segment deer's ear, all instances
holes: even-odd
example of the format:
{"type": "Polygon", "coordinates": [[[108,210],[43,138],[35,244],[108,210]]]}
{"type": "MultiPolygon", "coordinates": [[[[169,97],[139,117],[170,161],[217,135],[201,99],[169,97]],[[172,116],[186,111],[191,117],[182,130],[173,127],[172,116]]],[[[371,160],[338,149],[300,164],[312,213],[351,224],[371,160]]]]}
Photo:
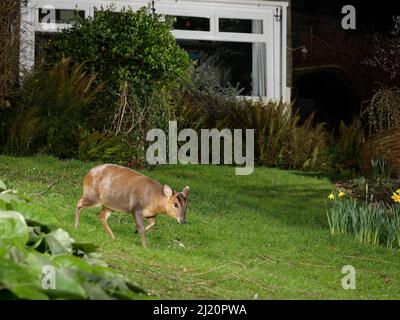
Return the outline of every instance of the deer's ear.
{"type": "Polygon", "coordinates": [[[173,192],[171,187],[167,185],[164,185],[163,190],[164,194],[167,198],[171,198],[173,196],[173,192]]]}
{"type": "Polygon", "coordinates": [[[185,195],[186,199],[190,193],[190,189],[189,186],[185,186],[182,191],[181,193],[185,195]]]}

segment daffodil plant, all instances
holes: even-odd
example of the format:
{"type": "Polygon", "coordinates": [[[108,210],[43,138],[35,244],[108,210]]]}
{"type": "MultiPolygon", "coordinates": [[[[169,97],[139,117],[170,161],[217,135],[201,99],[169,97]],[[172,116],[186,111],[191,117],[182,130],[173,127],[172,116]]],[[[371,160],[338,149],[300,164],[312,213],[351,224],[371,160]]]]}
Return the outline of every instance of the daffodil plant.
{"type": "Polygon", "coordinates": [[[337,197],[334,192],[332,192],[328,195],[328,199],[331,200],[335,200],[336,198],[340,199],[345,197],[346,195],[343,191],[339,191],[339,194],[338,192],[337,197]]]}
{"type": "Polygon", "coordinates": [[[400,188],[393,193],[392,198],[395,204],[393,207],[384,203],[363,203],[347,197],[343,191],[336,192],[332,192],[327,196],[332,205],[327,206],[327,217],[330,229],[332,234],[352,234],[359,242],[366,243],[373,245],[384,244],[389,248],[400,247],[400,188]]]}
{"type": "Polygon", "coordinates": [[[400,189],[397,189],[396,192],[394,192],[392,197],[391,197],[395,203],[400,203],[400,189]]]}

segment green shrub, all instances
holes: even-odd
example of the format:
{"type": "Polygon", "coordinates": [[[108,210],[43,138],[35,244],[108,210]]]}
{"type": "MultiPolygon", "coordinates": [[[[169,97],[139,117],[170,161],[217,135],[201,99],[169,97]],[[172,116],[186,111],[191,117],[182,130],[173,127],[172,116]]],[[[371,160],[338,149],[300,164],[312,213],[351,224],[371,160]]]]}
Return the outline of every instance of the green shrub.
{"type": "Polygon", "coordinates": [[[74,62],[83,63],[87,71],[98,74],[101,80],[106,81],[109,88],[117,91],[125,80],[139,90],[141,86],[156,87],[172,83],[185,74],[190,64],[188,53],[179,47],[171,32],[172,22],[169,18],[164,23],[158,14],[148,14],[146,7],[136,11],[129,9],[116,13],[113,7],[97,10],[94,17],[90,17],[75,24],[72,28],[64,30],[48,43],[46,53],[48,62],[55,63],[64,56],[71,57],[74,62]]]}
{"type": "Polygon", "coordinates": [[[290,105],[272,102],[266,103],[260,102],[242,101],[231,106],[226,112],[225,118],[222,122],[224,126],[232,128],[251,128],[255,129],[256,160],[259,164],[269,166],[275,166],[287,169],[320,168],[323,166],[322,157],[325,145],[326,132],[322,124],[314,125],[312,116],[301,124],[299,115],[293,113],[290,105]]]}
{"type": "Polygon", "coordinates": [[[221,130],[225,128],[240,129],[255,129],[255,160],[258,165],[281,167],[286,169],[319,168],[325,167],[323,156],[327,134],[323,124],[315,125],[312,117],[300,125],[300,119],[296,114],[292,114],[291,106],[283,103],[252,101],[239,99],[235,96],[222,93],[196,91],[180,100],[179,108],[176,108],[175,113],[179,128],[191,128],[197,130],[204,128],[216,128],[221,130]]]}
{"type": "Polygon", "coordinates": [[[341,121],[337,134],[336,132],[331,133],[327,141],[326,158],[329,165],[335,172],[341,174],[348,171],[353,173],[361,171],[361,153],[362,143],[364,136],[362,127],[359,119],[356,118],[348,125],[341,121]]]}
{"type": "Polygon", "coordinates": [[[122,165],[126,165],[131,160],[131,156],[128,144],[122,137],[113,134],[109,132],[104,132],[95,131],[91,132],[85,132],[81,134],[77,159],[85,161],[99,161],[107,163],[113,163],[122,165]]]}
{"type": "Polygon", "coordinates": [[[168,98],[169,94],[168,90],[164,88],[154,88],[142,86],[139,95],[135,88],[126,81],[122,85],[117,95],[118,99],[115,104],[113,117],[109,131],[123,140],[127,147],[130,154],[130,162],[136,166],[140,166],[147,165],[145,156],[147,144],[146,137],[148,131],[154,128],[162,129],[167,132],[169,120],[171,119],[171,109],[168,98]]]}
{"type": "Polygon", "coordinates": [[[136,95],[136,90],[125,81],[121,87],[118,93],[114,93],[118,98],[115,104],[115,108],[109,122],[107,129],[101,131],[97,130],[82,129],[80,132],[79,148],[77,158],[86,161],[99,161],[131,166],[140,168],[147,165],[146,158],[146,149],[147,145],[146,136],[147,132],[151,129],[156,128],[167,130],[170,117],[170,108],[166,98],[167,94],[163,91],[155,90],[143,87],[140,96],[136,95]]]}
{"type": "Polygon", "coordinates": [[[109,268],[97,252],[96,246],[90,243],[80,243],[71,238],[65,230],[52,228],[58,223],[54,214],[31,203],[27,197],[15,191],[7,190],[5,185],[0,179],[0,299],[119,299],[142,299],[146,298],[145,292],[123,276],[109,268]],[[55,288],[47,289],[42,286],[44,268],[50,266],[55,270],[55,288]]]}
{"type": "Polygon", "coordinates": [[[97,109],[100,113],[98,122],[103,126],[89,125],[82,126],[81,132],[93,132],[79,138],[79,154],[73,155],[85,160],[89,159],[122,163],[128,161],[133,165],[145,165],[146,142],[145,138],[148,130],[155,128],[166,129],[170,118],[170,90],[176,87],[178,80],[185,78],[191,62],[186,52],[179,47],[171,32],[173,22],[169,19],[163,23],[158,15],[151,15],[143,8],[135,12],[130,9],[115,13],[113,7],[96,11],[94,17],[79,22],[71,28],[62,32],[49,42],[46,50],[48,63],[55,63],[64,56],[70,57],[74,62],[82,63],[82,67],[90,73],[95,72],[106,87],[101,97],[101,102],[97,109]],[[104,134],[99,132],[109,132],[104,134]]]}
{"type": "Polygon", "coordinates": [[[69,59],[64,59],[50,69],[42,66],[26,76],[19,94],[19,101],[10,125],[6,151],[21,155],[29,155],[39,153],[44,153],[63,158],[75,158],[83,160],[110,162],[140,166],[145,165],[146,143],[145,137],[149,129],[156,128],[167,129],[170,116],[170,109],[167,90],[151,88],[142,86],[139,95],[136,88],[125,81],[118,91],[107,91],[108,98],[103,94],[105,90],[103,84],[98,84],[95,76],[87,75],[82,65],[73,65],[69,59]],[[115,104],[105,108],[103,97],[115,104]]]}
{"type": "Polygon", "coordinates": [[[255,155],[256,165],[273,166],[288,169],[321,169],[326,167],[324,155],[326,146],[327,134],[323,124],[315,124],[312,115],[304,123],[300,123],[300,116],[294,114],[290,105],[280,102],[271,102],[255,101],[238,98],[240,90],[234,87],[221,88],[213,72],[205,67],[199,67],[190,72],[191,81],[183,83],[173,95],[174,117],[178,123],[178,129],[191,128],[195,130],[216,128],[221,130],[225,128],[238,129],[255,129],[255,155]]]}
{"type": "Polygon", "coordinates": [[[69,59],[63,59],[53,67],[49,69],[41,67],[25,77],[20,90],[14,118],[9,131],[8,150],[23,155],[43,152],[65,158],[77,157],[80,136],[80,127],[86,127],[96,112],[94,104],[98,95],[102,89],[102,85],[96,82],[96,77],[85,72],[82,65],[73,65],[69,59]]]}
{"type": "Polygon", "coordinates": [[[366,120],[369,130],[369,134],[377,133],[396,128],[400,128],[400,88],[395,87],[393,88],[382,88],[377,91],[373,96],[369,105],[363,110],[362,115],[366,120]]]}

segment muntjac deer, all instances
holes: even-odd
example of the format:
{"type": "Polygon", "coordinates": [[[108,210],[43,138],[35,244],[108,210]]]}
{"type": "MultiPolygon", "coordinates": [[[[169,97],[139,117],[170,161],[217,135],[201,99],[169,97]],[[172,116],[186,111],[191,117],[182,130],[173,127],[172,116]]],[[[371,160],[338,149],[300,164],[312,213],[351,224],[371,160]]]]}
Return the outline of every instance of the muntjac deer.
{"type": "Polygon", "coordinates": [[[185,215],[188,203],[188,197],[190,190],[187,186],[180,192],[174,192],[169,185],[162,186],[160,183],[129,168],[111,164],[104,164],[91,169],[84,178],[83,183],[83,196],[77,203],[75,215],[75,228],[78,228],[81,209],[93,207],[102,206],[100,213],[99,218],[105,230],[112,239],[116,238],[107,223],[107,221],[113,211],[119,211],[131,213],[135,221],[137,230],[141,236],[142,246],[147,247],[145,232],[149,231],[156,223],[156,216],[159,214],[165,214],[178,220],[181,224],[185,223],[185,215]],[[149,221],[145,229],[144,225],[144,221],[145,218],[149,221]]]}

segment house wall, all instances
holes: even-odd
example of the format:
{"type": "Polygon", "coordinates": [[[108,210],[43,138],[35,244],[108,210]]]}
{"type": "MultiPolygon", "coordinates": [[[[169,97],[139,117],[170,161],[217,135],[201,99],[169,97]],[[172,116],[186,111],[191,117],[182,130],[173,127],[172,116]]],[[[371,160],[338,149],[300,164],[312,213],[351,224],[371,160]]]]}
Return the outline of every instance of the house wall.
{"type": "MultiPolygon", "coordinates": [[[[292,96],[293,78],[293,54],[292,50],[288,49],[286,50],[287,54],[287,59],[286,63],[287,67],[286,78],[287,78],[286,82],[287,92],[287,100],[290,101],[292,96]]],[[[292,41],[292,0],[288,0],[287,17],[287,33],[286,37],[287,41],[287,48],[293,48],[292,41]]]]}
{"type": "MultiPolygon", "coordinates": [[[[287,19],[287,1],[237,0],[167,0],[159,1],[155,0],[156,13],[175,15],[206,17],[210,18],[211,23],[209,32],[203,31],[173,30],[174,36],[178,39],[189,39],[212,41],[222,41],[256,43],[265,43],[267,52],[265,64],[267,77],[266,86],[266,99],[289,101],[290,97],[290,92],[287,87],[287,19]],[[251,34],[220,32],[218,25],[218,18],[254,19],[263,20],[263,34],[251,34]]],[[[35,31],[54,32],[70,26],[51,23],[38,23],[38,8],[44,8],[49,5],[57,9],[74,9],[85,10],[87,16],[94,16],[94,8],[106,7],[114,2],[117,11],[130,5],[134,10],[147,5],[151,1],[143,0],[118,1],[86,0],[77,0],[73,1],[61,0],[31,0],[26,7],[22,8],[22,25],[25,31],[20,38],[25,45],[21,52],[21,58],[20,65],[24,71],[32,68],[34,61],[34,45],[35,31]]]]}

